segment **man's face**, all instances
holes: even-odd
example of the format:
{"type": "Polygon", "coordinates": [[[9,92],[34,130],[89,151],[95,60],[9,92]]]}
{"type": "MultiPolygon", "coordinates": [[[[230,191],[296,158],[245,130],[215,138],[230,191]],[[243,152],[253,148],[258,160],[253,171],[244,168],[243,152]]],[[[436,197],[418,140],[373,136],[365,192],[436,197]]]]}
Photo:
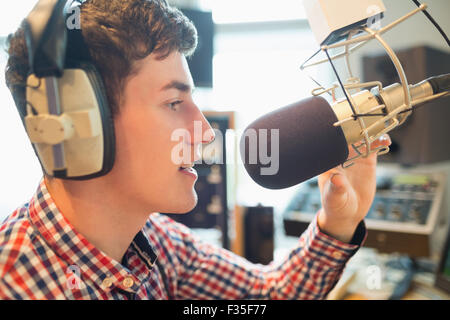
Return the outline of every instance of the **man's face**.
{"type": "Polygon", "coordinates": [[[116,157],[115,164],[109,175],[119,189],[120,195],[129,202],[130,207],[149,212],[184,213],[193,209],[197,203],[197,195],[194,188],[197,178],[179,169],[184,164],[191,164],[200,159],[200,145],[211,141],[215,138],[212,128],[192,99],[193,83],[185,57],[177,51],[162,60],[157,60],[153,54],[139,62],[137,74],[129,78],[124,89],[123,102],[115,119],[116,145],[116,157]],[[194,122],[198,128],[201,124],[201,134],[194,134],[194,122]],[[177,132],[185,132],[186,140],[180,139],[180,135],[173,135],[177,132]],[[178,157],[184,157],[181,164],[178,157]]]}

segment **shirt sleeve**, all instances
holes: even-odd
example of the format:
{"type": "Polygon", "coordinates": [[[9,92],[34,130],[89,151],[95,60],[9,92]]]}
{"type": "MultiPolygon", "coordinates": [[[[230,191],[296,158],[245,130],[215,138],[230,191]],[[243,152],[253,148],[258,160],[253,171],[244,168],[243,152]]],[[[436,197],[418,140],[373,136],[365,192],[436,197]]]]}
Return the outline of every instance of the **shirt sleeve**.
{"type": "Polygon", "coordinates": [[[182,246],[174,246],[179,256],[177,270],[176,291],[174,296],[178,299],[324,299],[338,281],[348,260],[354,255],[365,239],[367,233],[363,220],[358,226],[350,243],[344,243],[322,232],[318,226],[316,216],[307,229],[301,236],[295,248],[281,261],[267,265],[254,264],[243,258],[229,251],[201,241],[186,228],[177,229],[180,233],[178,239],[182,239],[182,246]]]}

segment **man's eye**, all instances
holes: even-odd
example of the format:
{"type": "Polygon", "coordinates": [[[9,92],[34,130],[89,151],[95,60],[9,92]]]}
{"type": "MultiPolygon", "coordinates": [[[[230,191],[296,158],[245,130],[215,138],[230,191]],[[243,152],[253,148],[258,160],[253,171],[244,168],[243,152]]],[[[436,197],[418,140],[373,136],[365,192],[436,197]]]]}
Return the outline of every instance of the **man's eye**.
{"type": "Polygon", "coordinates": [[[175,101],[167,104],[167,106],[171,109],[175,111],[177,110],[177,105],[181,104],[183,102],[179,100],[177,101],[175,101]]]}

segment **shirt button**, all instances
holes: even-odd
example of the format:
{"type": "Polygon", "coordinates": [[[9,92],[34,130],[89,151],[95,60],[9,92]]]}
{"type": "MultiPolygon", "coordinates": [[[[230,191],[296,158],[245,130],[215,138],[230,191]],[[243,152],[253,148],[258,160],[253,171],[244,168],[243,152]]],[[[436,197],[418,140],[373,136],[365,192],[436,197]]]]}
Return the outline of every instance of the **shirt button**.
{"type": "Polygon", "coordinates": [[[128,277],[127,277],[123,280],[122,284],[125,286],[123,287],[130,288],[133,286],[134,282],[132,278],[128,277]]]}
{"type": "Polygon", "coordinates": [[[104,288],[108,288],[112,286],[113,282],[112,279],[107,277],[107,278],[104,279],[102,283],[102,285],[104,288]]]}
{"type": "Polygon", "coordinates": [[[332,254],[332,256],[336,259],[341,259],[342,257],[342,253],[338,251],[334,251],[332,254]]]}

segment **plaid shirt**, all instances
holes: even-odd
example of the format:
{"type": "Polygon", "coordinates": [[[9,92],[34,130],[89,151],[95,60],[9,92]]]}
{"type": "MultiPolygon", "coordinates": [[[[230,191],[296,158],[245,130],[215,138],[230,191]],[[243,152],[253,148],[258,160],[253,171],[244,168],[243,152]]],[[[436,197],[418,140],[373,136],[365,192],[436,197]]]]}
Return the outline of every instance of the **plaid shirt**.
{"type": "Polygon", "coordinates": [[[29,203],[18,209],[0,225],[0,299],[317,299],[324,298],[338,280],[348,259],[353,255],[365,239],[366,231],[363,223],[357,228],[352,244],[343,243],[320,232],[315,219],[300,238],[298,244],[284,260],[267,266],[252,263],[224,249],[202,242],[186,227],[161,214],[151,214],[145,226],[135,237],[126,252],[121,262],[115,261],[98,249],[76,230],[57,208],[42,179],[36,193],[29,203]]]}

